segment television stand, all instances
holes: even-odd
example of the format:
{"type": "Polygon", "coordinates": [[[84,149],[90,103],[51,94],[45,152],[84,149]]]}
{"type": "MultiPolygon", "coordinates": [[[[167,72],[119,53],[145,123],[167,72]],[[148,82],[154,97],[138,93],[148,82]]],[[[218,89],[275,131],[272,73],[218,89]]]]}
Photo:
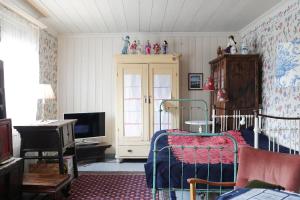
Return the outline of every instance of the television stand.
{"type": "Polygon", "coordinates": [[[99,143],[100,142],[95,142],[83,141],[79,141],[81,142],[76,142],[76,146],[80,146],[93,145],[98,145],[99,143]]]}
{"type": "Polygon", "coordinates": [[[103,142],[99,143],[77,143],[76,146],[77,161],[80,162],[97,162],[105,160],[105,150],[111,146],[110,144],[103,142]]]}

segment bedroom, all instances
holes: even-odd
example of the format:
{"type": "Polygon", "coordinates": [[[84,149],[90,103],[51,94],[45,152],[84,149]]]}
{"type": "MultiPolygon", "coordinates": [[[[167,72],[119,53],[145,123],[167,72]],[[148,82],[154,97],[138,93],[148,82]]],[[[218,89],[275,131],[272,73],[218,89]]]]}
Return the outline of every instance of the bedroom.
{"type": "MultiPolygon", "coordinates": [[[[247,104],[250,110],[261,108],[262,114],[280,117],[300,117],[299,75],[300,1],[296,0],[279,1],[273,0],[258,1],[242,0],[187,1],[181,0],[154,0],[78,1],[64,0],[60,1],[40,0],[1,0],[1,27],[0,58],[3,62],[4,74],[6,117],[12,119],[12,124],[19,132],[26,131],[26,126],[37,120],[63,120],[66,114],[87,113],[98,113],[102,126],[104,122],[105,131],[96,131],[98,135],[91,134],[82,139],[76,138],[76,142],[81,144],[81,153],[77,145],[76,154],[83,159],[89,155],[100,159],[106,158],[106,162],[98,162],[79,164],[79,177],[93,171],[101,178],[105,176],[104,171],[132,171],[125,176],[133,177],[135,170],[139,176],[144,178],[144,160],[136,160],[131,158],[148,159],[151,137],[159,128],[159,104],[153,91],[147,88],[155,88],[152,76],[159,75],[162,86],[161,98],[204,100],[208,104],[207,113],[205,108],[192,117],[199,121],[205,121],[204,125],[193,125],[179,124],[189,119],[189,113],[176,113],[172,123],[176,121],[181,128],[195,131],[199,129],[218,132],[220,128],[224,130],[239,129],[241,118],[247,124],[254,125],[255,119],[252,112],[243,117],[237,113],[237,117],[228,121],[233,127],[228,126],[226,116],[232,114],[216,111],[214,119],[212,105],[231,105],[237,110],[242,109],[238,103],[247,104]],[[259,70],[249,70],[236,77],[235,91],[231,92],[223,82],[234,80],[231,75],[210,81],[210,77],[214,77],[212,61],[218,57],[218,48],[226,49],[233,34],[237,51],[236,55],[227,54],[223,57],[238,56],[244,57],[258,55],[257,68],[261,68],[261,79],[259,79],[259,70]],[[138,94],[134,88],[127,93],[132,96],[139,95],[137,103],[133,99],[129,106],[141,105],[143,112],[130,118],[130,123],[143,123],[129,130],[143,129],[140,135],[132,135],[128,140],[122,137],[125,133],[118,131],[123,128],[122,121],[124,116],[122,98],[125,79],[117,74],[132,72],[130,83],[138,80],[141,84],[134,86],[142,88],[144,93],[138,94]],[[294,47],[296,65],[285,63],[284,53],[278,50],[291,49],[290,45],[294,47]],[[51,94],[38,98],[34,95],[40,89],[38,84],[46,84],[51,94]],[[123,47],[126,43],[126,36],[129,36],[130,45],[127,54],[137,53],[133,55],[121,55],[123,47]],[[160,54],[156,55],[153,46],[157,42],[161,47],[160,54]],[[252,81],[251,90],[247,93],[243,83],[252,81]],[[215,90],[210,92],[206,86],[214,82],[215,90]],[[205,118],[206,112],[210,123],[218,122],[219,126],[207,124],[205,118]],[[151,55],[147,55],[146,46],[149,39],[151,55]],[[99,143],[103,145],[88,146],[82,143],[99,143]],[[134,64],[135,68],[125,68],[128,63],[134,64]],[[164,64],[169,66],[161,70],[158,64],[164,64]],[[228,101],[220,104],[218,96],[228,101]],[[135,40],[138,48],[130,48],[135,40]],[[233,97],[241,97],[241,101],[234,101],[233,97]],[[140,46],[143,55],[137,54],[140,46]],[[241,55],[243,48],[248,53],[241,55]],[[168,55],[164,54],[165,47],[168,55]]],[[[26,139],[13,129],[12,134],[13,155],[20,158],[21,141],[26,139]]],[[[278,130],[291,126],[288,122],[264,122],[258,125],[278,130]]],[[[281,145],[289,146],[291,135],[274,133],[270,139],[279,138],[281,145]]],[[[35,139],[36,143],[42,143],[41,134],[33,134],[26,144],[30,146],[35,139]]],[[[299,149],[299,135],[294,134],[293,149],[299,149]]],[[[25,172],[29,171],[31,161],[25,160],[25,172]]],[[[143,181],[144,188],[151,197],[151,192],[143,181]]],[[[99,186],[94,192],[98,195],[101,190],[99,186]]],[[[72,186],[70,199],[74,199],[72,186]]],[[[178,102],[172,102],[168,105],[178,105],[178,102]]],[[[75,152],[75,143],[70,155],[75,152]]],[[[44,157],[48,153],[39,153],[44,157]]],[[[169,108],[163,106],[164,112],[169,108]]],[[[231,71],[237,74],[241,71],[231,71]]],[[[125,192],[115,192],[123,195],[125,192]]],[[[73,128],[66,128],[67,132],[73,128]]],[[[43,163],[45,167],[50,163],[43,163]]],[[[166,128],[179,128],[170,126],[166,128]]]]}

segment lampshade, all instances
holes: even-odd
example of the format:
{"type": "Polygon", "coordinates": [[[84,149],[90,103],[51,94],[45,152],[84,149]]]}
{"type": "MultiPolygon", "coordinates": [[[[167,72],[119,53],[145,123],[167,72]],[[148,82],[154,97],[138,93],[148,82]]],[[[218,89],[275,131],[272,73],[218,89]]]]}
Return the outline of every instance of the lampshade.
{"type": "Polygon", "coordinates": [[[41,84],[39,85],[38,98],[41,99],[54,99],[55,97],[54,93],[50,84],[41,84]]]}
{"type": "Polygon", "coordinates": [[[203,89],[203,90],[210,91],[214,91],[215,90],[214,81],[212,77],[209,77],[207,82],[204,84],[203,89]]]}
{"type": "Polygon", "coordinates": [[[225,102],[229,101],[228,96],[226,90],[223,89],[219,89],[217,93],[217,101],[221,102],[225,102]]]}

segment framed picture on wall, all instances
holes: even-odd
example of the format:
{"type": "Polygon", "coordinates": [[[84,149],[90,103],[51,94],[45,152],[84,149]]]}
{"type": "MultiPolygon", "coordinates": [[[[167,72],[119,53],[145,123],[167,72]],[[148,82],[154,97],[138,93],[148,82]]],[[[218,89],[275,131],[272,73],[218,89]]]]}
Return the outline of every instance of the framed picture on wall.
{"type": "Polygon", "coordinates": [[[203,88],[203,73],[189,73],[188,76],[188,89],[191,90],[202,90],[203,88]]]}

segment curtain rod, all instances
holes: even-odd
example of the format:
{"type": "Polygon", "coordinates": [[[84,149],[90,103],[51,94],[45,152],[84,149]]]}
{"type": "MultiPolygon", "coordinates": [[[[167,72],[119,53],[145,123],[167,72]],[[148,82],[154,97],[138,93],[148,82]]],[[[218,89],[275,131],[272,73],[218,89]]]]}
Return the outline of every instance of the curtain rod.
{"type": "Polygon", "coordinates": [[[11,3],[9,3],[4,0],[0,0],[0,4],[2,5],[8,9],[14,12],[27,20],[42,29],[46,29],[47,27],[47,26],[27,13],[21,9],[11,3]]]}

